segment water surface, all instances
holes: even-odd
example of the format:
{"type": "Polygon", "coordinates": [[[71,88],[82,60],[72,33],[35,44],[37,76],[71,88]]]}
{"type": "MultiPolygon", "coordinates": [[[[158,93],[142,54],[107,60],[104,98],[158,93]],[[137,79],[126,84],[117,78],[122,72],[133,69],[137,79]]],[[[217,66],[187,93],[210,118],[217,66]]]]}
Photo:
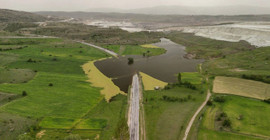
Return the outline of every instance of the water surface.
{"type": "Polygon", "coordinates": [[[112,58],[95,62],[95,66],[104,74],[108,77],[113,78],[113,81],[122,91],[127,92],[128,88],[131,83],[133,74],[139,71],[143,72],[153,77],[166,82],[172,83],[177,81],[176,75],[180,72],[193,72],[197,71],[197,65],[203,62],[203,60],[186,59],[184,56],[186,54],[184,46],[175,43],[167,39],[163,38],[159,43],[153,45],[166,49],[167,51],[166,53],[158,56],[146,57],[135,55],[130,55],[118,58],[112,58]],[[128,65],[127,57],[134,57],[134,64],[128,65]]]}

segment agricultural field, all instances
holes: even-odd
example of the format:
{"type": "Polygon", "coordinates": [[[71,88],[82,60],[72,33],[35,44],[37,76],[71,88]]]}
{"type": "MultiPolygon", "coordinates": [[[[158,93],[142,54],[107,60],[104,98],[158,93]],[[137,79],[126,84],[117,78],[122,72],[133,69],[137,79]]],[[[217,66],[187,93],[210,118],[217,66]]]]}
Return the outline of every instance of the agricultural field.
{"type": "Polygon", "coordinates": [[[83,70],[82,66],[88,62],[108,57],[108,55],[98,50],[85,45],[57,38],[45,39],[1,39],[0,48],[3,46],[29,46],[21,49],[13,48],[9,50],[2,50],[0,57],[0,74],[13,76],[8,78],[2,77],[0,86],[2,106],[0,106],[0,123],[6,125],[1,125],[0,139],[10,137],[11,133],[2,133],[2,129],[15,133],[11,136],[15,138],[20,134],[27,132],[27,136],[35,137],[37,136],[43,139],[60,139],[72,134],[78,134],[83,138],[88,138],[92,139],[98,137],[101,139],[109,139],[115,136],[115,132],[118,128],[118,123],[125,113],[126,96],[120,95],[111,99],[109,104],[104,98],[104,95],[100,94],[101,88],[94,87],[91,83],[87,82],[88,78],[83,70]],[[11,114],[15,118],[11,120],[8,119],[11,114]]]}
{"type": "Polygon", "coordinates": [[[206,94],[201,94],[198,90],[194,90],[182,87],[175,87],[171,89],[156,91],[152,90],[148,91],[144,91],[144,102],[146,130],[146,135],[147,139],[152,140],[163,140],[165,139],[169,140],[176,139],[181,139],[183,136],[188,122],[191,117],[200,105],[201,105],[205,98],[206,94]]]}
{"type": "Polygon", "coordinates": [[[228,77],[216,76],[213,85],[213,92],[215,93],[232,94],[247,97],[259,99],[263,100],[265,99],[269,99],[270,97],[270,84],[268,84],[256,81],[242,79],[238,78],[228,77]]]}
{"type": "Polygon", "coordinates": [[[268,139],[270,138],[269,131],[269,125],[270,121],[269,116],[270,108],[269,104],[266,103],[259,100],[237,96],[227,95],[216,95],[212,97],[213,105],[207,107],[202,118],[201,124],[199,128],[198,140],[217,139],[222,139],[243,140],[251,140],[268,139]]]}

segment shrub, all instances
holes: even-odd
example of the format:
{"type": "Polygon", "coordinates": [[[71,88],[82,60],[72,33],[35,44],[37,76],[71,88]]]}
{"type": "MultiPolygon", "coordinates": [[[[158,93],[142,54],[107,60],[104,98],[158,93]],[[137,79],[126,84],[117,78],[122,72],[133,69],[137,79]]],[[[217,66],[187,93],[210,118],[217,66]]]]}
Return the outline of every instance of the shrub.
{"type": "Polygon", "coordinates": [[[214,99],[215,102],[220,102],[221,103],[225,102],[225,100],[224,96],[215,96],[214,99]]]}
{"type": "Polygon", "coordinates": [[[49,83],[49,86],[52,87],[54,85],[51,83],[49,83]]]}
{"type": "Polygon", "coordinates": [[[27,92],[25,91],[23,91],[22,94],[22,96],[27,96],[27,92]]]}

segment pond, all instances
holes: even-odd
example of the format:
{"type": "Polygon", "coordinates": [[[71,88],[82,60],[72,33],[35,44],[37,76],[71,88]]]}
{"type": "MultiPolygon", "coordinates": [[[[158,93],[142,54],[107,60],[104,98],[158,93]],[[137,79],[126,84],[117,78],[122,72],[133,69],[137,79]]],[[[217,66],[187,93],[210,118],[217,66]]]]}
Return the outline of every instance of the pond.
{"type": "Polygon", "coordinates": [[[176,75],[180,72],[197,72],[197,65],[203,62],[203,60],[193,59],[188,59],[184,58],[185,53],[186,54],[184,46],[177,44],[173,42],[168,39],[162,38],[161,42],[153,44],[154,45],[163,48],[167,50],[167,52],[163,54],[158,56],[146,57],[138,55],[129,55],[118,58],[111,58],[95,62],[95,66],[105,75],[113,79],[113,81],[122,91],[127,92],[128,88],[131,83],[133,74],[140,71],[149,75],[157,79],[161,80],[165,82],[172,83],[177,81],[176,75]],[[128,58],[130,57],[134,58],[134,63],[130,65],[128,63],[128,58]]]}

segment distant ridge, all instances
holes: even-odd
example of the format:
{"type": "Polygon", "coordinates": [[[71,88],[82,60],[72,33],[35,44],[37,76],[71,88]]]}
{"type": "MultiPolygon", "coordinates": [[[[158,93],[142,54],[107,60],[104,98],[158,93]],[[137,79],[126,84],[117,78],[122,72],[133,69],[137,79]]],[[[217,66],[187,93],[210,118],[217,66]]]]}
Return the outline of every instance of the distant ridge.
{"type": "Polygon", "coordinates": [[[257,15],[270,14],[270,7],[263,7],[247,6],[238,5],[234,6],[226,6],[206,7],[199,7],[179,6],[160,6],[144,8],[134,9],[128,10],[108,8],[92,9],[86,10],[89,12],[102,12],[109,13],[107,12],[126,13],[146,14],[159,15],[257,15]]]}
{"type": "Polygon", "coordinates": [[[32,13],[22,11],[18,11],[5,9],[0,9],[0,22],[34,22],[45,21],[47,18],[44,16],[32,13]]]}

